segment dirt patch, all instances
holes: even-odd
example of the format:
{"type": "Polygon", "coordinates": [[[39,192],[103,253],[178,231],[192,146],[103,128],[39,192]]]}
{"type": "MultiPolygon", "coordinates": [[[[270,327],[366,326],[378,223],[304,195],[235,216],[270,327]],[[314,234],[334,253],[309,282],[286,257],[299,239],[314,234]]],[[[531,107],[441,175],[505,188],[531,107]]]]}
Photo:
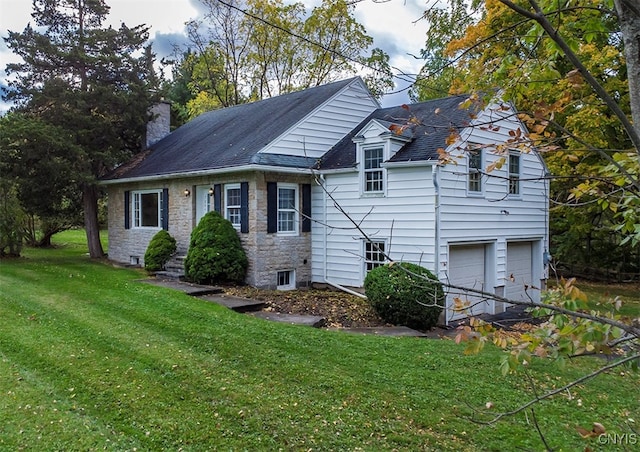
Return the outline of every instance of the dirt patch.
{"type": "Polygon", "coordinates": [[[386,325],[368,304],[366,300],[340,291],[315,289],[284,291],[258,289],[246,286],[247,287],[224,287],[226,294],[267,302],[266,310],[281,313],[303,315],[311,315],[324,317],[327,322],[326,326],[337,328],[372,327],[384,326],[386,325]]]}

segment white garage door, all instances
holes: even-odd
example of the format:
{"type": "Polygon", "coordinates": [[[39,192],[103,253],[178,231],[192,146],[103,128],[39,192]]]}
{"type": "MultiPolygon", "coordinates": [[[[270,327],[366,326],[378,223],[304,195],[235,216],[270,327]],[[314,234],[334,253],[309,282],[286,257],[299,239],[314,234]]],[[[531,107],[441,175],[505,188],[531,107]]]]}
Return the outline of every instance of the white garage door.
{"type": "MultiPolygon", "coordinates": [[[[479,290],[485,290],[485,245],[466,245],[464,246],[451,246],[449,253],[449,267],[448,272],[449,280],[452,285],[479,290]]],[[[448,309],[447,316],[448,320],[453,320],[464,317],[470,314],[477,315],[489,311],[489,302],[483,301],[482,297],[454,289],[450,289],[448,300],[450,308],[454,302],[454,298],[459,298],[463,301],[469,301],[471,312],[452,312],[448,309]]]]}
{"type": "Polygon", "coordinates": [[[531,286],[533,281],[532,274],[532,242],[513,242],[507,244],[507,281],[505,287],[505,294],[506,298],[516,300],[530,300],[525,291],[526,286],[531,286]]]}

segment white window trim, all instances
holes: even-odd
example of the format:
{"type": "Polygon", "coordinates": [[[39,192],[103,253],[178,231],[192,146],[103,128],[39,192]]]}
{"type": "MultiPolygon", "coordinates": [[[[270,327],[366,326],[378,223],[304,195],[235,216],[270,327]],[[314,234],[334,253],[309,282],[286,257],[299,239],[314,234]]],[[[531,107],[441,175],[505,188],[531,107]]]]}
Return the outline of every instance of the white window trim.
{"type": "Polygon", "coordinates": [[[522,170],[522,154],[515,151],[509,152],[507,167],[508,165],[507,193],[510,198],[521,198],[522,194],[521,174],[522,170]],[[511,157],[513,156],[518,158],[518,173],[511,173],[511,157]],[[515,182],[517,189],[517,193],[512,193],[511,190],[512,176],[516,176],[515,182]]]}
{"type": "Polygon", "coordinates": [[[299,188],[297,184],[285,183],[277,183],[277,195],[276,199],[277,205],[276,218],[277,230],[277,234],[283,236],[295,236],[299,235],[299,214],[300,210],[299,205],[299,188]],[[294,189],[294,202],[295,204],[293,209],[280,209],[280,189],[294,189]],[[281,211],[294,212],[294,231],[280,231],[280,223],[279,219],[281,211]]]}
{"type": "Polygon", "coordinates": [[[466,155],[467,163],[467,168],[466,185],[467,195],[473,197],[483,197],[484,195],[485,184],[484,184],[482,171],[484,166],[485,160],[485,153],[483,148],[474,146],[473,144],[473,148],[468,150],[466,155]],[[480,190],[476,191],[470,189],[471,176],[472,172],[477,173],[479,178],[480,190]],[[468,152],[470,151],[478,152],[480,157],[480,162],[478,168],[471,168],[471,157],[468,152]]]}
{"type": "Polygon", "coordinates": [[[359,151],[358,149],[359,156],[360,172],[359,170],[360,180],[360,192],[362,197],[381,197],[386,196],[387,180],[387,171],[383,164],[388,158],[388,143],[380,142],[375,144],[359,145],[359,151]],[[380,170],[382,174],[382,190],[378,191],[366,191],[366,173],[370,171],[365,169],[365,154],[367,150],[382,149],[382,160],[380,170]]]}
{"type": "Polygon", "coordinates": [[[362,268],[363,274],[365,277],[370,270],[367,269],[369,263],[380,263],[382,266],[387,260],[379,261],[373,261],[367,259],[367,244],[370,243],[374,244],[375,243],[381,243],[383,246],[383,253],[388,254],[387,239],[380,239],[376,238],[369,241],[365,239],[362,240],[362,257],[363,263],[362,268]]]}
{"type": "Polygon", "coordinates": [[[148,189],[146,190],[136,190],[131,192],[131,208],[132,228],[135,229],[158,230],[162,229],[162,189],[148,189]],[[142,221],[141,210],[141,204],[139,209],[136,208],[140,203],[140,196],[144,194],[158,194],[158,210],[157,226],[141,226],[142,221]]]}
{"type": "Polygon", "coordinates": [[[238,182],[233,184],[224,184],[224,213],[225,219],[230,221],[229,208],[235,208],[239,209],[239,220],[240,222],[236,224],[232,222],[233,227],[239,231],[241,227],[241,206],[242,202],[240,197],[240,204],[236,205],[228,205],[228,192],[235,189],[240,190],[241,186],[238,182]]]}
{"type": "Polygon", "coordinates": [[[292,290],[296,289],[296,274],[294,269],[287,269],[285,270],[278,270],[276,273],[276,286],[277,290],[292,290]],[[279,285],[278,281],[280,273],[289,273],[289,284],[283,285],[279,285]]]}

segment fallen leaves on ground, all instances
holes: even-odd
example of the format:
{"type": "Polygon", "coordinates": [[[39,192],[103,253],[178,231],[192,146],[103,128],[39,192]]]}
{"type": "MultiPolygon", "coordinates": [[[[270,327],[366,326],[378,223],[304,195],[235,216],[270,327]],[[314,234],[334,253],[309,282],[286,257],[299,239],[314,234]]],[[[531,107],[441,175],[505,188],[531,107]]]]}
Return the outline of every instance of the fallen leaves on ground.
{"type": "Polygon", "coordinates": [[[226,287],[225,292],[229,295],[263,301],[267,303],[266,309],[275,312],[291,314],[321,316],[325,318],[329,327],[345,328],[352,327],[370,327],[386,325],[373,310],[365,299],[340,291],[325,289],[305,289],[286,291],[257,289],[249,286],[240,286],[238,287],[226,287]]]}

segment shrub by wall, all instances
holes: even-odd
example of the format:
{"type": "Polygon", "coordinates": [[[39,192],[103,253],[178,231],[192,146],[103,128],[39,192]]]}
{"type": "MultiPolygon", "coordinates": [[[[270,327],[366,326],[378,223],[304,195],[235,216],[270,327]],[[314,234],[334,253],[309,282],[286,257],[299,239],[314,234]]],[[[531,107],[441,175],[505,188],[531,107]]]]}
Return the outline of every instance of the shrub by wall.
{"type": "Polygon", "coordinates": [[[176,241],[166,230],[161,230],[153,236],[148,246],[144,256],[144,263],[146,271],[158,271],[162,270],[171,257],[176,251],[177,246],[176,241]]]}
{"type": "Polygon", "coordinates": [[[371,305],[384,321],[397,325],[401,325],[420,330],[428,330],[436,325],[445,302],[445,297],[442,285],[431,271],[414,264],[408,263],[392,263],[375,268],[368,273],[364,283],[365,293],[371,305]]]}
{"type": "Polygon", "coordinates": [[[216,212],[208,212],[200,221],[191,234],[189,249],[185,261],[185,275],[188,280],[200,284],[213,284],[225,282],[243,283],[247,271],[248,261],[237,233],[230,222],[222,217],[216,212]]]}

